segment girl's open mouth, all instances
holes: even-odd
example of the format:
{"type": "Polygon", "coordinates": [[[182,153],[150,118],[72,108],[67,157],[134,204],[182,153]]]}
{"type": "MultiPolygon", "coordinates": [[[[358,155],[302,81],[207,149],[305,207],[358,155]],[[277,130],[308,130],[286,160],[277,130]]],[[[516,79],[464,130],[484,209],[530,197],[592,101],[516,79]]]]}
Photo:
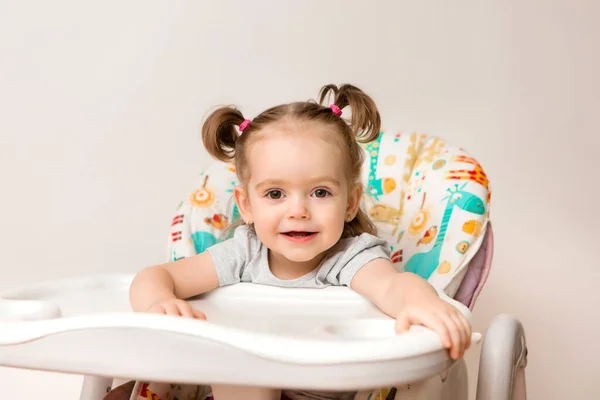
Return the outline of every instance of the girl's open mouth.
{"type": "Polygon", "coordinates": [[[286,232],[282,233],[286,238],[295,242],[305,242],[310,240],[315,237],[317,233],[316,232],[294,231],[289,231],[291,232],[286,232]]]}

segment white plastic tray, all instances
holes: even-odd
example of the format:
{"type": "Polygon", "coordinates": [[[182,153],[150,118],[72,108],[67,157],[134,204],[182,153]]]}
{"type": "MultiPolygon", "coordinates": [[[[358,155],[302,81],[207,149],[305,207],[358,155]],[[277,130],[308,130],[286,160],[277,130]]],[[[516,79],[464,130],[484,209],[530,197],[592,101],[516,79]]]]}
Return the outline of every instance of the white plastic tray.
{"type": "MultiPolygon", "coordinates": [[[[374,306],[348,288],[338,287],[317,290],[280,288],[248,284],[239,284],[216,290],[191,301],[192,305],[205,313],[208,321],[169,316],[131,312],[128,300],[128,289],[133,275],[104,276],[46,282],[0,293],[0,365],[91,375],[162,382],[232,384],[309,389],[351,390],[406,383],[432,376],[449,366],[451,362],[437,335],[425,328],[413,327],[408,334],[395,335],[393,321],[374,306]]],[[[469,318],[469,309],[443,295],[469,318]]],[[[474,341],[481,337],[475,333],[474,341]]]]}

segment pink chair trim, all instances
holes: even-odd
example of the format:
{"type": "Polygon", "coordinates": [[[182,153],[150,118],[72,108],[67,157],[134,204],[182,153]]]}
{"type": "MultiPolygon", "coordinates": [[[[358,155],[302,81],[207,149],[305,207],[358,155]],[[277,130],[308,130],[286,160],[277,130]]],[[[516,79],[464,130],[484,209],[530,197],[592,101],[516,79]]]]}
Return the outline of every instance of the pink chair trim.
{"type": "Polygon", "coordinates": [[[465,276],[459,288],[454,297],[458,301],[465,305],[471,310],[473,310],[475,303],[487,280],[491,268],[493,256],[494,238],[491,224],[489,222],[483,242],[479,250],[470,262],[465,276]]]}

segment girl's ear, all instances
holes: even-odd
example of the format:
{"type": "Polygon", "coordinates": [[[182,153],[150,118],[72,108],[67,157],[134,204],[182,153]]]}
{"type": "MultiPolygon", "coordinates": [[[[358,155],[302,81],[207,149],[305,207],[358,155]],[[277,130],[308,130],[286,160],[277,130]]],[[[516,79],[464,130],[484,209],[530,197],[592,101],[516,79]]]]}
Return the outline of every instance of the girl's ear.
{"type": "Polygon", "coordinates": [[[360,206],[360,200],[361,202],[363,188],[362,184],[356,184],[349,193],[348,200],[347,214],[348,220],[352,220],[356,215],[360,206]]]}
{"type": "Polygon", "coordinates": [[[252,215],[251,211],[250,202],[247,193],[244,188],[240,186],[236,186],[234,189],[234,198],[242,218],[245,222],[248,225],[252,224],[252,215]]]}

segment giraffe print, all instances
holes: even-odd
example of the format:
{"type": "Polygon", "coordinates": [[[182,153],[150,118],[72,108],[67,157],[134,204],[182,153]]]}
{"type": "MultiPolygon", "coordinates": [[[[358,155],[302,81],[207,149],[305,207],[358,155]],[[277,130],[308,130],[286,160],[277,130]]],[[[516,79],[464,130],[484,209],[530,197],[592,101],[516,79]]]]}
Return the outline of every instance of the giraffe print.
{"type": "Polygon", "coordinates": [[[448,189],[449,195],[442,200],[447,200],[441,224],[438,231],[435,243],[429,251],[414,254],[407,262],[404,267],[404,271],[414,273],[427,280],[435,270],[440,266],[440,273],[446,273],[450,272],[451,268],[448,262],[444,260],[440,265],[440,257],[443,243],[447,233],[447,229],[453,212],[455,208],[459,208],[470,213],[482,216],[485,212],[485,205],[482,199],[471,193],[464,191],[464,187],[468,184],[464,183],[460,188],[456,184],[454,189],[448,189]]]}
{"type": "Polygon", "coordinates": [[[420,152],[419,156],[415,162],[413,169],[418,169],[422,163],[432,163],[435,157],[436,157],[441,153],[443,148],[445,145],[441,139],[437,138],[431,138],[429,143],[424,146],[420,152]]]}
{"type": "Polygon", "coordinates": [[[446,179],[451,180],[467,180],[475,182],[480,184],[489,190],[489,181],[486,174],[483,170],[479,163],[474,159],[470,157],[462,155],[459,155],[452,157],[452,161],[474,165],[474,169],[470,170],[466,169],[454,169],[448,171],[446,179]]]}
{"type": "Polygon", "coordinates": [[[366,146],[366,151],[369,157],[369,173],[366,192],[377,201],[379,201],[382,195],[393,192],[397,185],[395,179],[391,177],[377,178],[377,170],[379,163],[380,147],[383,136],[381,133],[377,139],[366,146]]]}

